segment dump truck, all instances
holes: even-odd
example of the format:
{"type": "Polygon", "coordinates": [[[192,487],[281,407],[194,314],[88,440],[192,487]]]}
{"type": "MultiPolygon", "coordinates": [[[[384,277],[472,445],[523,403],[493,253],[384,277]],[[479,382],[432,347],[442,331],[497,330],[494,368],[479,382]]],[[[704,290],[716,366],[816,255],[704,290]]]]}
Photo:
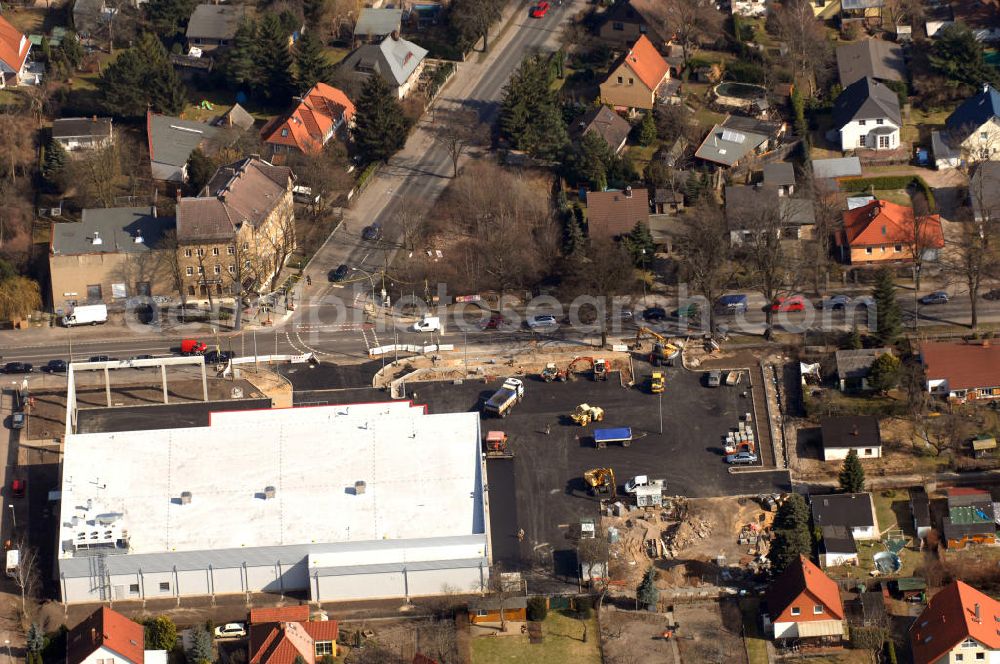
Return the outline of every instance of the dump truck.
{"type": "Polygon", "coordinates": [[[486,436],[483,442],[484,453],[487,458],[513,458],[514,454],[510,451],[509,444],[509,439],[506,433],[502,431],[489,431],[486,436]]]}
{"type": "Polygon", "coordinates": [[[584,479],[588,487],[588,490],[591,495],[598,495],[607,494],[609,499],[615,498],[617,494],[617,488],[614,473],[611,468],[596,468],[585,471],[584,475],[584,479]]]}
{"type": "Polygon", "coordinates": [[[484,405],[484,413],[496,415],[501,418],[505,418],[513,407],[522,400],[524,393],[524,386],[522,380],[515,378],[507,378],[501,388],[491,396],[484,405]]]}
{"type": "Polygon", "coordinates": [[[630,427],[618,427],[616,428],[611,428],[595,429],[593,434],[595,445],[598,449],[606,448],[608,443],[619,443],[624,447],[629,447],[633,437],[630,427]]]}
{"type": "Polygon", "coordinates": [[[546,382],[554,382],[552,381],[566,382],[568,377],[567,372],[558,368],[555,362],[551,362],[546,364],[545,368],[541,372],[539,377],[546,382]]]}
{"type": "Polygon", "coordinates": [[[577,406],[576,410],[570,415],[573,422],[581,426],[586,426],[593,422],[599,422],[604,420],[604,409],[584,403],[577,406]]]}
{"type": "Polygon", "coordinates": [[[665,384],[664,373],[661,371],[654,371],[650,377],[650,392],[653,394],[659,394],[664,392],[665,384]]]}
{"type": "Polygon", "coordinates": [[[108,319],[108,312],[106,304],[97,304],[93,305],[84,305],[74,307],[71,312],[62,317],[62,323],[64,327],[71,327],[81,325],[94,325],[106,323],[108,319]]]}

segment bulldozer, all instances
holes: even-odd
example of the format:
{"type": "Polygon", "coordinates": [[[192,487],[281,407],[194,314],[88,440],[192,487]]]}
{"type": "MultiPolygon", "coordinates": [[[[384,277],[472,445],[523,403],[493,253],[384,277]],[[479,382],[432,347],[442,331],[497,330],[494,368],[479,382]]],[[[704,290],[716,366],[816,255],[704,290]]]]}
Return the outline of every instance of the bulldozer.
{"type": "Polygon", "coordinates": [[[551,362],[546,364],[545,368],[540,373],[540,378],[546,382],[554,382],[552,381],[566,382],[568,378],[568,374],[566,370],[559,370],[555,362],[551,362]]]}
{"type": "Polygon", "coordinates": [[[576,410],[570,415],[573,422],[581,426],[586,426],[592,422],[601,422],[604,418],[604,409],[597,406],[593,406],[585,403],[577,406],[576,410]]]}
{"type": "Polygon", "coordinates": [[[665,388],[664,371],[653,371],[650,377],[650,392],[653,394],[659,394],[664,392],[665,388]]]}
{"type": "Polygon", "coordinates": [[[610,468],[594,468],[584,472],[584,479],[588,487],[588,490],[591,495],[599,495],[606,494],[609,499],[614,499],[617,494],[617,487],[613,470],[610,468]]]}
{"type": "Polygon", "coordinates": [[[485,456],[490,459],[503,458],[513,458],[515,454],[510,450],[508,435],[502,431],[489,431],[483,441],[483,445],[485,456]]]}

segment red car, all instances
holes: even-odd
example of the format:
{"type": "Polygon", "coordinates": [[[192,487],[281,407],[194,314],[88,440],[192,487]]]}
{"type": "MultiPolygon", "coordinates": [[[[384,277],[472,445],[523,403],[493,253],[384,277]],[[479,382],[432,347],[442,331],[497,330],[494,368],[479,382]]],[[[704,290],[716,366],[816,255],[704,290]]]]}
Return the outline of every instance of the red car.
{"type": "Polygon", "coordinates": [[[189,355],[203,354],[208,349],[205,343],[192,339],[185,339],[181,341],[180,351],[182,355],[191,356],[189,355]]]}
{"type": "Polygon", "coordinates": [[[550,5],[547,1],[543,0],[533,7],[531,11],[531,17],[536,18],[543,18],[550,9],[550,5]]]}
{"type": "Polygon", "coordinates": [[[16,479],[12,481],[11,488],[12,493],[13,497],[18,498],[24,497],[26,489],[26,481],[22,479],[16,479]]]}
{"type": "Polygon", "coordinates": [[[487,330],[493,330],[500,329],[508,324],[506,319],[501,315],[493,315],[488,320],[483,323],[482,329],[487,330]]]}
{"type": "Polygon", "coordinates": [[[771,306],[771,310],[775,312],[790,312],[803,311],[805,307],[805,302],[803,297],[799,295],[788,297],[789,298],[780,297],[775,300],[771,306]]]}

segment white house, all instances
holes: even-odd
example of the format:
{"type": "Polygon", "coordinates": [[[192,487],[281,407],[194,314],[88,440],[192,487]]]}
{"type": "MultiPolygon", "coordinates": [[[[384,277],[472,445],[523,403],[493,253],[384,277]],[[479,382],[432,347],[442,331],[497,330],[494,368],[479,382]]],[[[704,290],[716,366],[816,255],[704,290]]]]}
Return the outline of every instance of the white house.
{"type": "Polygon", "coordinates": [[[858,149],[868,149],[879,150],[899,148],[900,142],[900,129],[902,123],[898,97],[895,91],[868,76],[847,86],[835,101],[833,111],[834,128],[839,132],[841,149],[847,151],[858,149]]]}
{"type": "Polygon", "coordinates": [[[66,664],[167,664],[167,651],[144,649],[144,627],[107,607],[100,607],[67,633],[66,640],[66,664]]]}
{"type": "Polygon", "coordinates": [[[962,664],[969,663],[1000,664],[1000,602],[961,581],[955,580],[933,596],[924,610],[910,627],[911,650],[914,664],[962,664]]]}
{"type": "Polygon", "coordinates": [[[2,16],[0,16],[0,88],[20,85],[27,72],[27,62],[31,47],[31,44],[25,35],[18,30],[2,16]]]}
{"type": "Polygon", "coordinates": [[[935,152],[935,164],[939,169],[956,167],[964,163],[997,159],[1000,154],[1000,92],[987,82],[977,94],[967,99],[946,119],[945,129],[937,133],[933,145],[935,152]]]}
{"type": "Polygon", "coordinates": [[[423,72],[427,50],[401,37],[395,32],[378,43],[362,45],[346,57],[338,67],[345,77],[355,82],[359,87],[371,75],[378,74],[386,81],[398,99],[403,99],[413,88],[423,72]]]}
{"type": "Polygon", "coordinates": [[[860,459],[881,457],[882,448],[878,420],[875,416],[842,416],[825,418],[821,422],[823,460],[844,460],[850,451],[855,450],[860,459]]]}
{"type": "Polygon", "coordinates": [[[880,533],[871,494],[867,493],[816,495],[811,497],[814,526],[821,530],[823,541],[820,551],[820,564],[825,567],[857,562],[856,541],[877,539],[880,533]]]}

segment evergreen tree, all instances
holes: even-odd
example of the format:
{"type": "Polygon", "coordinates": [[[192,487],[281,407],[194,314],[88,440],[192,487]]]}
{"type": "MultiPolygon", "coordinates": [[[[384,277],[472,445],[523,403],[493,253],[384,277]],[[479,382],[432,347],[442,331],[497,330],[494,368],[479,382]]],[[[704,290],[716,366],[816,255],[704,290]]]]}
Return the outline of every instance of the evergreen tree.
{"type": "Polygon", "coordinates": [[[62,192],[64,183],[63,178],[65,172],[65,168],[68,157],[65,150],[60,143],[50,138],[45,148],[41,170],[41,174],[47,190],[54,193],[62,192]]]}
{"type": "Polygon", "coordinates": [[[653,112],[648,110],[644,115],[638,131],[638,141],[641,146],[650,146],[657,138],[657,128],[653,112]]]}
{"type": "Polygon", "coordinates": [[[260,90],[265,98],[275,103],[284,104],[295,94],[292,74],[293,58],[288,46],[288,35],[277,16],[272,13],[266,13],[258,25],[258,42],[259,48],[257,61],[261,64],[260,90]]]}
{"type": "Polygon", "coordinates": [[[997,81],[997,71],[985,61],[983,45],[969,27],[961,23],[956,23],[944,27],[936,33],[930,49],[929,60],[931,67],[945,78],[946,85],[954,87],[964,84],[971,86],[979,86],[985,83],[993,83],[997,81]]]}
{"type": "Polygon", "coordinates": [[[892,344],[897,338],[901,331],[901,311],[896,298],[896,290],[891,268],[883,267],[878,272],[876,276],[876,283],[872,292],[875,305],[876,331],[875,335],[880,343],[884,345],[892,344]]]}
{"type": "Polygon", "coordinates": [[[637,222],[628,235],[623,240],[624,245],[631,255],[634,263],[637,267],[646,268],[651,262],[654,254],[655,244],[648,225],[642,222],[637,222]]]}
{"type": "Polygon", "coordinates": [[[257,53],[258,27],[256,22],[248,17],[243,20],[238,27],[234,37],[232,46],[225,57],[224,70],[227,81],[234,89],[253,88],[259,84],[261,77],[260,69],[257,63],[257,53]]]}
{"type": "Polygon", "coordinates": [[[574,145],[567,160],[570,164],[577,183],[586,182],[592,191],[604,191],[607,187],[607,172],[610,164],[615,157],[607,143],[597,131],[591,131],[586,133],[578,143],[574,145]]]}
{"type": "Polygon", "coordinates": [[[567,257],[578,257],[585,250],[585,239],[581,225],[582,211],[578,204],[574,204],[573,208],[567,212],[564,224],[563,255],[567,257]]]}
{"type": "Polygon", "coordinates": [[[145,648],[148,650],[165,650],[169,652],[176,648],[178,635],[176,626],[172,620],[166,616],[160,616],[158,617],[149,619],[144,622],[145,642],[145,648]]]}
{"type": "Polygon", "coordinates": [[[192,664],[204,664],[213,662],[213,655],[212,651],[213,641],[212,636],[204,625],[198,625],[192,631],[192,646],[188,653],[188,661],[192,664]]]}
{"type": "Polygon", "coordinates": [[[551,89],[553,78],[552,67],[547,59],[537,55],[526,58],[505,87],[499,115],[500,134],[516,149],[526,151],[533,156],[548,160],[556,160],[569,140],[563,115],[556,95],[551,89]]]}
{"type": "Polygon", "coordinates": [[[659,597],[659,591],[655,584],[656,572],[654,566],[647,569],[637,590],[637,598],[640,604],[652,610],[654,610],[657,605],[659,597]]]}
{"type": "Polygon", "coordinates": [[[846,340],[846,349],[851,350],[859,350],[863,348],[863,340],[858,327],[854,325],[846,340]]]}
{"type": "Polygon", "coordinates": [[[333,75],[333,68],[324,52],[322,43],[314,31],[310,30],[303,34],[296,45],[295,57],[296,77],[300,92],[304,93],[310,89],[318,82],[329,82],[333,75]]]}
{"type": "Polygon", "coordinates": [[[45,62],[47,64],[51,63],[52,57],[52,52],[51,45],[47,37],[43,35],[41,40],[40,49],[42,54],[42,58],[45,62]]]}
{"type": "Polygon", "coordinates": [[[684,186],[684,194],[688,205],[694,205],[701,196],[702,190],[701,181],[698,175],[692,169],[689,173],[684,186]]]}
{"type": "Polygon", "coordinates": [[[191,188],[195,193],[200,192],[203,187],[207,184],[216,170],[217,166],[215,162],[205,154],[202,149],[199,147],[194,149],[188,159],[188,182],[191,188]]]}
{"type": "Polygon", "coordinates": [[[864,491],[865,478],[865,474],[856,450],[851,449],[844,461],[839,477],[839,481],[840,489],[846,493],[859,493],[864,491]]]}
{"type": "Polygon", "coordinates": [[[156,33],[168,41],[172,41],[182,36],[184,31],[182,26],[186,24],[198,3],[198,0],[150,0],[147,6],[147,15],[155,29],[156,33]]]}
{"type": "Polygon", "coordinates": [[[169,61],[165,48],[153,34],[145,33],[134,46],[120,53],[119,57],[104,71],[98,82],[98,88],[104,107],[110,113],[120,116],[143,116],[148,107],[155,111],[170,114],[179,114],[187,101],[184,87],[169,61]]]}
{"type": "Polygon", "coordinates": [[[788,565],[797,560],[800,555],[810,556],[812,546],[809,528],[809,510],[802,496],[798,494],[793,493],[780,507],[775,517],[774,526],[774,535],[769,556],[777,572],[783,571],[788,565]]]}
{"type": "Polygon", "coordinates": [[[29,654],[40,655],[45,646],[45,639],[43,630],[36,623],[32,623],[29,627],[26,636],[26,648],[29,654]]]}
{"type": "Polygon", "coordinates": [[[76,37],[76,33],[68,32],[63,38],[58,48],[60,54],[70,66],[71,70],[76,70],[80,65],[84,56],[83,48],[76,37]]]}
{"type": "Polygon", "coordinates": [[[899,384],[901,373],[901,359],[890,353],[885,353],[876,358],[871,367],[868,379],[869,388],[878,393],[884,393],[894,388],[899,384]]]}
{"type": "Polygon", "coordinates": [[[366,81],[357,100],[353,136],[358,150],[365,163],[384,162],[404,146],[409,128],[398,100],[392,93],[388,85],[380,75],[374,73],[366,81]]]}

